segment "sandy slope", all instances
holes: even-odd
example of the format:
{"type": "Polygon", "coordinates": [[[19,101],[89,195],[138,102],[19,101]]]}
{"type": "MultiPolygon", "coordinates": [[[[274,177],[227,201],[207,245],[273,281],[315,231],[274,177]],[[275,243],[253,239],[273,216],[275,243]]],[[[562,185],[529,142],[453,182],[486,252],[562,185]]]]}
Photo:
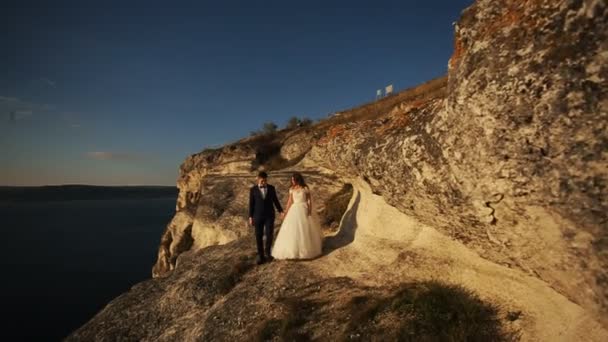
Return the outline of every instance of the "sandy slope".
{"type": "Polygon", "coordinates": [[[437,279],[447,282],[460,284],[478,293],[482,299],[499,304],[504,311],[516,312],[521,310],[521,315],[512,326],[521,330],[523,340],[560,341],[608,341],[608,333],[579,306],[554,290],[541,280],[527,275],[521,271],[493,263],[480,257],[462,244],[451,239],[432,228],[424,225],[387,204],[382,197],[373,194],[365,182],[352,181],[356,191],[342,220],[340,232],[335,236],[326,238],[324,256],[311,262],[310,266],[326,276],[347,276],[370,285],[381,285],[405,281],[437,279]]]}

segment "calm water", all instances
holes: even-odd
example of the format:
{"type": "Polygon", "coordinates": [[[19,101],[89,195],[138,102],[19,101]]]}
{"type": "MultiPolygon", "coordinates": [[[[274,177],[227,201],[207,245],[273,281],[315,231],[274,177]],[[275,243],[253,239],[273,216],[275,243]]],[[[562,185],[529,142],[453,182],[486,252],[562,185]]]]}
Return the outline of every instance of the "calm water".
{"type": "Polygon", "coordinates": [[[59,341],[88,320],[111,300],[138,282],[150,278],[161,234],[174,213],[175,197],[149,199],[92,200],[45,202],[26,202],[10,204],[0,204],[0,215],[2,219],[0,257],[2,276],[0,284],[3,318],[0,336],[4,341],[21,340],[59,341]]]}

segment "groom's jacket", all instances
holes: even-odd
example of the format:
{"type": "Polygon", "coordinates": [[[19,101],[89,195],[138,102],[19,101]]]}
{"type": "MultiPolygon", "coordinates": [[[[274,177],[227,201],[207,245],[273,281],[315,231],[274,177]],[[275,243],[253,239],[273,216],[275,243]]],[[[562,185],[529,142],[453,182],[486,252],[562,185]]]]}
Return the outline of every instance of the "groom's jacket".
{"type": "Polygon", "coordinates": [[[275,212],[274,205],[280,213],[283,210],[277,197],[275,188],[271,185],[266,185],[267,189],[265,198],[257,184],[250,189],[249,208],[249,217],[252,217],[255,222],[265,219],[275,219],[275,212]]]}

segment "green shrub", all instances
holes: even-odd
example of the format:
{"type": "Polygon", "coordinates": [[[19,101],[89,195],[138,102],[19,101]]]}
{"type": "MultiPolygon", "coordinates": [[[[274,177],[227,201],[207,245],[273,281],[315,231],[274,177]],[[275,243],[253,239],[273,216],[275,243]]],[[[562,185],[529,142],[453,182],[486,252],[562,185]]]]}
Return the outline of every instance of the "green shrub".
{"type": "Polygon", "coordinates": [[[278,127],[275,123],[271,122],[268,122],[264,123],[262,130],[263,133],[267,135],[271,135],[276,133],[278,127]]]}
{"type": "Polygon", "coordinates": [[[287,130],[288,129],[292,129],[297,128],[300,124],[300,119],[296,117],[291,117],[288,121],[286,125],[287,130]]]}
{"type": "Polygon", "coordinates": [[[300,126],[302,127],[306,127],[312,125],[313,121],[309,118],[303,118],[300,122],[300,126]]]}

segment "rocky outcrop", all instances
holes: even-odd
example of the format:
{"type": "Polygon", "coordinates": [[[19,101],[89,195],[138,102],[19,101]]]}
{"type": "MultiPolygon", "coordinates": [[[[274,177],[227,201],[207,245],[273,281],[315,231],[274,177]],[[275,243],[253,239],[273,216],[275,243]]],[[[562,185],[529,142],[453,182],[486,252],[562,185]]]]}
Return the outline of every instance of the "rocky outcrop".
{"type": "Polygon", "coordinates": [[[311,133],[305,130],[299,130],[285,139],[285,140],[282,144],[280,152],[281,157],[287,160],[295,160],[302,157],[311,149],[313,141],[311,138],[311,133]]]}
{"type": "Polygon", "coordinates": [[[458,159],[447,158],[452,169],[464,171],[467,175],[460,178],[489,215],[499,222],[491,232],[511,254],[511,258],[577,302],[605,318],[608,313],[608,201],[606,194],[608,179],[608,20],[608,8],[605,1],[507,1],[502,8],[481,2],[465,11],[456,36],[457,53],[451,59],[449,109],[453,113],[469,113],[472,120],[464,124],[450,123],[444,127],[451,134],[442,140],[449,146],[448,156],[454,156],[456,152],[474,148],[477,153],[468,153],[458,159]]]}
{"type": "Polygon", "coordinates": [[[91,321],[69,337],[65,341],[229,341],[266,341],[270,340],[293,341],[323,340],[328,341],[353,340],[364,341],[381,336],[389,340],[405,339],[414,337],[429,340],[437,340],[445,336],[472,336],[479,340],[509,340],[515,336],[500,324],[496,308],[484,302],[468,291],[458,286],[446,286],[436,282],[426,282],[418,284],[405,283],[398,286],[365,286],[347,277],[319,277],[308,265],[300,263],[254,267],[250,260],[253,254],[249,245],[254,242],[249,239],[243,239],[221,246],[214,246],[194,252],[183,253],[180,257],[180,265],[170,277],[140,283],[129,292],[117,298],[91,321]],[[442,311],[435,313],[437,302],[445,310],[458,309],[454,313],[463,315],[459,323],[440,322],[442,311]],[[425,316],[437,315],[436,321],[425,320],[425,316]],[[206,265],[201,265],[200,259],[206,260],[206,265]]]}
{"type": "Polygon", "coordinates": [[[262,266],[253,266],[254,244],[251,235],[229,243],[180,253],[175,270],[170,275],[141,283],[112,302],[84,326],[69,337],[69,341],[88,340],[108,341],[120,339],[144,341],[245,340],[261,341],[274,340],[439,340],[443,339],[509,341],[520,339],[535,341],[603,341],[608,335],[585,310],[550,288],[546,283],[519,270],[498,265],[482,258],[460,243],[390,206],[363,181],[353,183],[354,194],[341,221],[339,233],[325,239],[323,256],[307,262],[276,261],[262,266]]]}
{"type": "Polygon", "coordinates": [[[608,68],[607,9],[604,1],[479,1],[465,11],[456,29],[455,52],[450,61],[448,98],[422,103],[403,104],[387,115],[361,123],[350,123],[335,127],[312,150],[309,157],[319,164],[329,167],[346,176],[359,175],[368,181],[375,193],[381,194],[390,204],[457,239],[490,260],[521,269],[546,281],[573,300],[605,318],[608,312],[607,215],[606,185],[608,181],[607,84],[608,68]]]}
{"type": "MultiPolygon", "coordinates": [[[[305,128],[264,136],[252,137],[189,157],[181,167],[176,215],[163,235],[153,278],[113,302],[95,318],[72,336],[76,338],[115,336],[107,327],[125,307],[140,321],[154,320],[161,327],[144,334],[126,322],[117,331],[145,340],[246,338],[244,331],[255,331],[269,338],[280,338],[278,331],[299,333],[304,323],[310,339],[323,337],[316,319],[292,326],[281,319],[289,311],[278,295],[263,293],[256,285],[300,279],[306,286],[289,285],[278,291],[297,288],[290,296],[312,299],[309,286],[329,291],[348,288],[391,296],[389,288],[439,279],[475,290],[483,300],[500,306],[498,314],[505,332],[519,331],[524,340],[602,340],[608,337],[608,207],[606,187],[608,180],[608,86],[608,10],[605,0],[552,1],[480,0],[464,11],[455,29],[455,49],[448,65],[448,77],[348,111],[305,128]],[[292,170],[303,172],[314,192],[317,214],[346,183],[354,185],[353,195],[336,234],[326,237],[324,256],[307,264],[277,262],[262,267],[267,274],[252,267],[253,247],[250,228],[246,224],[246,195],[258,169],[267,169],[284,202],[292,170]],[[256,315],[262,311],[273,324],[253,328],[256,315]],[[236,296],[260,297],[252,307],[244,306],[236,296]],[[191,287],[214,289],[199,296],[191,287]],[[186,322],[206,322],[188,331],[186,322]],[[145,302],[155,309],[144,309],[145,302]]],[[[330,295],[314,298],[315,312],[336,313],[343,299],[330,295]]],[[[338,339],[350,328],[332,321],[338,339]]],[[[359,336],[376,336],[371,327],[359,336]]]]}
{"type": "Polygon", "coordinates": [[[251,165],[252,161],[255,157],[255,149],[245,141],[240,144],[232,144],[222,148],[205,150],[200,153],[189,156],[180,167],[180,175],[177,183],[180,190],[176,207],[176,212],[191,206],[196,207],[199,203],[201,191],[201,184],[207,175],[219,175],[229,173],[246,173],[251,171],[251,165]]]}
{"type": "MultiPolygon", "coordinates": [[[[191,202],[178,210],[162,235],[157,261],[152,271],[154,277],[160,277],[168,275],[175,267],[178,255],[189,250],[197,250],[208,246],[227,243],[252,234],[252,227],[247,224],[247,211],[249,196],[249,188],[255,184],[256,173],[250,171],[246,173],[216,174],[209,173],[199,181],[193,181],[180,185],[181,193],[188,193],[195,194],[195,202],[191,202]]],[[[315,194],[315,200],[313,206],[315,210],[315,216],[324,211],[326,200],[341,189],[345,183],[330,173],[325,173],[315,170],[299,169],[309,183],[315,194]]],[[[278,196],[284,205],[287,201],[288,190],[292,172],[285,170],[279,172],[271,172],[269,182],[277,188],[278,196]]],[[[275,224],[280,225],[280,217],[275,224]]]]}

